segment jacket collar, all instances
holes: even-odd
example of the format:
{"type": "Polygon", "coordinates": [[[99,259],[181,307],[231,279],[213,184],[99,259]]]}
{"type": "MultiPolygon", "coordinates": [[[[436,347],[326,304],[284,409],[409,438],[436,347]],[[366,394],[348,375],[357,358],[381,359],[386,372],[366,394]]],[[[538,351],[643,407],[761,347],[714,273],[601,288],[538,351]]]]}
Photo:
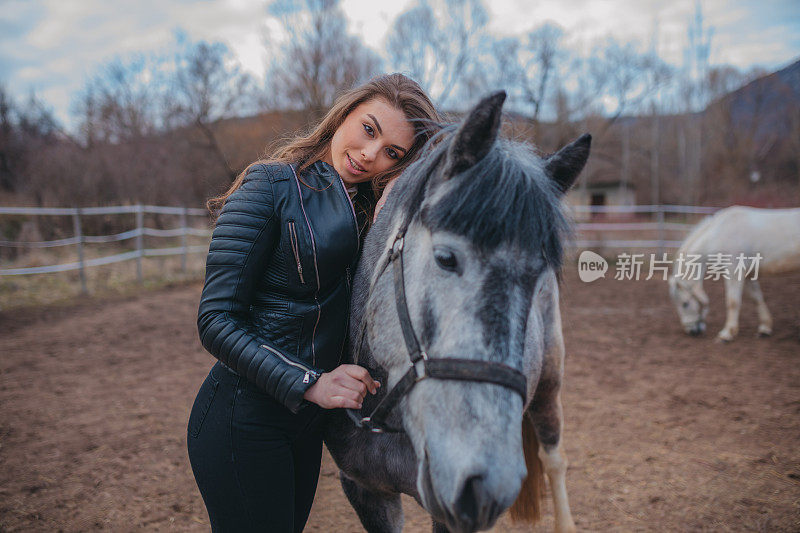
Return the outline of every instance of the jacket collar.
{"type": "MultiPolygon", "coordinates": [[[[313,171],[330,183],[330,182],[341,178],[333,166],[319,159],[308,168],[313,170],[313,171]]],[[[358,193],[358,185],[349,185],[342,180],[342,183],[344,187],[351,199],[358,193]]]]}
{"type": "Polygon", "coordinates": [[[313,169],[313,171],[321,176],[331,179],[335,179],[340,178],[334,167],[325,162],[321,160],[319,160],[310,165],[309,169],[313,169]]]}

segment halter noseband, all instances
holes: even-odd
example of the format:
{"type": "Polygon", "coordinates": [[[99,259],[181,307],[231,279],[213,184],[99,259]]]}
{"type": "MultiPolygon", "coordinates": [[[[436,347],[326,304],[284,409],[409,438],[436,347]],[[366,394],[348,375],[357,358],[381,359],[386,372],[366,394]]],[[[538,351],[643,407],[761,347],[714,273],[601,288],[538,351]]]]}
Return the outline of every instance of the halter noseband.
{"type": "MultiPolygon", "coordinates": [[[[410,319],[405,293],[403,266],[403,248],[407,224],[404,224],[397,232],[387,258],[372,281],[367,299],[368,302],[374,286],[389,264],[393,264],[395,301],[399,320],[411,365],[405,374],[383,398],[368,416],[361,417],[353,410],[347,408],[347,413],[357,427],[378,433],[389,432],[403,432],[403,429],[389,427],[386,423],[386,419],[394,407],[418,382],[428,378],[493,383],[510,389],[518,393],[525,403],[527,391],[527,379],[520,371],[501,363],[459,358],[429,358],[425,350],[421,348],[410,319]]],[[[366,327],[366,320],[362,318],[356,353],[356,363],[363,344],[366,327]]]]}

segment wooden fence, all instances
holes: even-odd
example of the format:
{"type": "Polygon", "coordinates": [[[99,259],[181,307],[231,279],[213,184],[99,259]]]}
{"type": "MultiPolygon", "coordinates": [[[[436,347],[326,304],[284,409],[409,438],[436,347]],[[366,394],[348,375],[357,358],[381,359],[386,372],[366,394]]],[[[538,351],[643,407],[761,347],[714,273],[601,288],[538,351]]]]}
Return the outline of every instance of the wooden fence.
{"type": "Polygon", "coordinates": [[[669,205],[636,205],[620,206],[570,206],[574,218],[579,221],[575,226],[577,238],[570,245],[575,248],[616,248],[620,249],[641,248],[657,249],[661,251],[679,248],[686,236],[699,222],[699,216],[691,222],[668,222],[667,217],[684,219],[697,215],[710,215],[722,208],[716,207],[669,205]],[[624,239],[604,236],[603,232],[615,234],[619,232],[637,234],[654,234],[654,238],[624,239]],[[642,215],[650,221],[619,221],[619,219],[629,217],[641,217],[642,215]]]}
{"type": "MultiPolygon", "coordinates": [[[[37,248],[76,246],[78,261],[33,267],[0,269],[0,276],[10,276],[79,270],[82,289],[86,293],[86,268],[132,260],[137,260],[137,279],[142,282],[142,261],[144,257],[181,255],[184,272],[188,254],[207,253],[208,245],[188,245],[187,236],[209,237],[212,230],[193,228],[188,223],[189,217],[208,217],[207,210],[196,208],[135,205],[131,206],[76,208],[34,208],[0,207],[0,215],[72,216],[74,233],[72,237],[57,240],[29,242],[0,240],[0,247],[37,248]],[[136,228],[113,235],[84,235],[81,220],[90,215],[136,214],[136,228]],[[124,241],[135,238],[135,250],[91,259],[84,259],[84,244],[108,243],[124,241]],[[158,214],[177,215],[181,218],[179,226],[171,229],[156,229],[143,226],[144,214],[158,214]],[[143,237],[181,237],[181,247],[143,248],[143,237]]],[[[678,248],[685,236],[697,222],[668,222],[666,217],[712,214],[720,208],[671,205],[634,205],[630,206],[573,206],[569,208],[578,222],[575,227],[577,239],[569,244],[576,248],[648,248],[661,250],[678,248]],[[630,231],[632,235],[655,234],[654,238],[638,239],[604,238],[604,233],[613,234],[630,231]],[[651,220],[618,221],[626,217],[643,217],[651,220]]]]}
{"type": "Polygon", "coordinates": [[[57,240],[28,242],[0,240],[0,247],[30,248],[48,248],[66,246],[76,246],[78,260],[66,263],[33,267],[0,269],[0,276],[10,276],[59,272],[78,270],[80,275],[82,290],[87,293],[86,278],[86,268],[131,260],[137,260],[137,279],[142,282],[142,261],[144,257],[182,255],[182,269],[186,271],[186,263],[188,254],[208,252],[208,245],[188,245],[188,236],[210,237],[211,230],[194,228],[188,224],[189,217],[208,217],[208,211],[196,208],[134,205],[128,206],[78,208],[36,208],[0,207],[0,215],[57,216],[67,216],[72,217],[74,236],[57,240]],[[90,215],[136,214],[136,228],[113,235],[85,235],[82,228],[82,220],[90,215]],[[88,259],[84,259],[84,244],[90,244],[119,242],[135,238],[135,250],[106,256],[88,259]],[[144,214],[155,214],[178,215],[180,222],[178,227],[167,229],[148,228],[144,226],[144,214]],[[153,237],[180,237],[182,242],[180,247],[144,248],[144,236],[153,237]]]}

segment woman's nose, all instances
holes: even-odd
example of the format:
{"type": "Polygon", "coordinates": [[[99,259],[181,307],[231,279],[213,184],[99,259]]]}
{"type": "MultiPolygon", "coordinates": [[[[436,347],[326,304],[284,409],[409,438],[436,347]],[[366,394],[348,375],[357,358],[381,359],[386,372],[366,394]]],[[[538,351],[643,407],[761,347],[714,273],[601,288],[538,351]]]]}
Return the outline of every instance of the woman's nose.
{"type": "Polygon", "coordinates": [[[362,148],[361,153],[362,159],[366,161],[374,161],[380,148],[376,143],[369,143],[362,148]]]}

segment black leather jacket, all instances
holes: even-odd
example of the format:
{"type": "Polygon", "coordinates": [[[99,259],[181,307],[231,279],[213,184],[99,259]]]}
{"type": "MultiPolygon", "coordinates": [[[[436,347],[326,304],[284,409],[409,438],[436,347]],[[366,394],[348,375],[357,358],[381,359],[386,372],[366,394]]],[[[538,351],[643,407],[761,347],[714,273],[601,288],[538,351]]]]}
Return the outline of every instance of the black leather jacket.
{"type": "Polygon", "coordinates": [[[242,184],[225,202],[214,230],[206,263],[206,276],[198,313],[198,329],[203,346],[223,363],[267,392],[293,412],[304,406],[303,394],[318,378],[321,373],[335,368],[341,361],[347,328],[351,277],[359,250],[358,222],[343,182],[331,165],[318,161],[297,176],[293,167],[285,164],[256,165],[249,170],[242,184]]]}

